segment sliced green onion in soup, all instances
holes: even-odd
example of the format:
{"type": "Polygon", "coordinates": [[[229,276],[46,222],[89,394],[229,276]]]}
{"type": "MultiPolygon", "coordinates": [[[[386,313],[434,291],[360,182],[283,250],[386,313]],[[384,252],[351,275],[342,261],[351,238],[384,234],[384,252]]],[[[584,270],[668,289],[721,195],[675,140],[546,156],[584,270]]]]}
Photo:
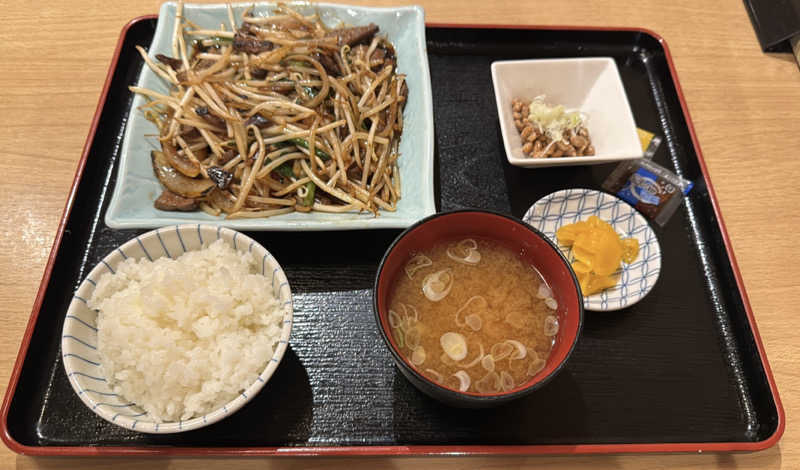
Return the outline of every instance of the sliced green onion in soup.
{"type": "Polygon", "coordinates": [[[538,354],[535,349],[531,348],[527,348],[527,353],[530,358],[530,360],[534,362],[538,360],[539,360],[539,358],[538,354]]]}
{"type": "Polygon", "coordinates": [[[460,263],[468,265],[477,265],[481,259],[481,255],[477,248],[478,246],[476,241],[472,239],[466,239],[448,247],[446,252],[448,257],[460,263]]]}
{"type": "Polygon", "coordinates": [[[523,344],[518,341],[512,339],[508,339],[505,341],[516,349],[511,354],[509,359],[514,360],[524,359],[527,354],[527,348],[523,344]]]}
{"type": "Polygon", "coordinates": [[[419,319],[419,315],[417,310],[413,305],[409,304],[404,304],[404,309],[408,308],[405,310],[404,314],[410,318],[412,316],[408,314],[408,310],[410,310],[413,315],[413,319],[416,321],[420,320],[419,319]]]}
{"type": "Polygon", "coordinates": [[[464,392],[468,390],[471,384],[471,378],[467,372],[463,370],[459,370],[453,375],[459,379],[459,386],[458,388],[460,392],[464,392]]]}
{"type": "Polygon", "coordinates": [[[489,355],[485,355],[481,360],[481,364],[484,369],[489,372],[491,372],[495,370],[495,362],[494,358],[490,353],[489,355]]]}
{"type": "Polygon", "coordinates": [[[443,352],[440,357],[440,361],[444,364],[448,366],[453,366],[457,363],[453,360],[451,358],[447,353],[443,352]]]}
{"type": "Polygon", "coordinates": [[[460,382],[459,378],[452,374],[449,374],[441,383],[445,386],[446,386],[450,388],[457,389],[460,387],[460,382]]]}
{"type": "Polygon", "coordinates": [[[409,279],[413,279],[414,274],[418,271],[433,264],[431,259],[424,255],[420,254],[414,257],[408,261],[405,267],[405,272],[409,279]]]}
{"type": "Polygon", "coordinates": [[[559,326],[557,317],[548,314],[544,321],[544,335],[550,337],[555,336],[559,330],[559,326]]]}
{"type": "Polygon", "coordinates": [[[508,392],[514,388],[514,381],[512,376],[506,371],[502,371],[500,375],[501,388],[504,392],[508,392]]]}
{"type": "Polygon", "coordinates": [[[537,298],[542,299],[551,298],[552,296],[552,292],[549,288],[545,283],[541,283],[539,286],[537,294],[537,298]]]}
{"type": "Polygon", "coordinates": [[[516,347],[512,345],[505,341],[501,341],[503,342],[495,343],[490,349],[490,353],[494,358],[495,361],[500,361],[511,355],[515,351],[516,347]]]}
{"type": "Polygon", "coordinates": [[[398,349],[402,349],[405,345],[404,335],[403,331],[399,328],[393,328],[393,335],[397,344],[398,349]]]}
{"type": "Polygon", "coordinates": [[[421,339],[421,334],[417,328],[409,328],[405,333],[405,341],[407,345],[410,349],[415,350],[419,347],[421,339]]]}
{"type": "Polygon", "coordinates": [[[442,301],[450,292],[452,288],[454,280],[453,276],[451,272],[452,270],[448,268],[428,275],[424,279],[422,289],[425,297],[434,302],[442,301]]]}
{"type": "Polygon", "coordinates": [[[393,310],[389,309],[389,315],[388,315],[390,326],[394,329],[399,329],[402,322],[402,321],[398,314],[393,310]]]}
{"type": "Polygon", "coordinates": [[[437,371],[433,369],[428,368],[424,371],[428,374],[433,377],[434,381],[438,382],[439,383],[443,383],[444,379],[442,375],[437,371]]]}
{"type": "Polygon", "coordinates": [[[469,298],[459,310],[457,310],[455,317],[455,321],[457,325],[462,327],[468,324],[463,320],[461,320],[461,313],[469,307],[471,303],[475,302],[479,302],[483,305],[482,309],[488,307],[488,301],[482,296],[477,295],[469,298]]]}
{"type": "Polygon", "coordinates": [[[469,314],[465,319],[466,325],[470,327],[474,331],[479,331],[482,327],[482,321],[481,317],[476,314],[469,314]]]}
{"type": "Polygon", "coordinates": [[[534,376],[544,369],[546,363],[542,359],[537,357],[534,361],[531,362],[528,368],[527,375],[530,376],[534,376]]]}
{"type": "Polygon", "coordinates": [[[453,361],[462,361],[467,355],[468,349],[465,337],[459,333],[451,332],[445,332],[440,338],[440,344],[445,354],[453,361]]]}
{"type": "Polygon", "coordinates": [[[411,356],[411,360],[412,364],[419,366],[425,362],[427,356],[424,347],[418,345],[413,351],[411,356]]]}
{"type": "Polygon", "coordinates": [[[484,356],[484,349],[481,343],[478,344],[479,349],[479,353],[477,355],[473,360],[466,364],[459,364],[459,367],[460,366],[467,369],[472,367],[479,363],[483,358],[484,356]]]}
{"type": "Polygon", "coordinates": [[[496,392],[500,390],[500,377],[496,372],[492,371],[476,382],[475,386],[476,390],[480,393],[491,393],[496,392]]]}

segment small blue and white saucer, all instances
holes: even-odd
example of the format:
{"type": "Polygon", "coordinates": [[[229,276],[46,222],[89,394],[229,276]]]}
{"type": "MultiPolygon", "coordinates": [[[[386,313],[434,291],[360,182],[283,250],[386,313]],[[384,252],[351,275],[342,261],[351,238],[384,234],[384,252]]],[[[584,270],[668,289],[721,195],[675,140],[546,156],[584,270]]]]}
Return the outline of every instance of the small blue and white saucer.
{"type": "MultiPolygon", "coordinates": [[[[661,267],[661,249],[655,234],[643,216],[627,203],[609,194],[593,190],[576,188],[557,191],[541,198],[530,207],[523,218],[525,222],[540,231],[557,244],[556,232],[561,226],[585,220],[594,215],[611,224],[622,238],[634,237],[638,240],[640,248],[638,257],[633,263],[627,264],[623,262],[619,271],[619,281],[616,286],[605,290],[599,293],[584,297],[584,309],[594,311],[610,311],[617,310],[633,305],[644,297],[653,287],[658,279],[661,267]]],[[[571,264],[574,259],[571,247],[559,245],[560,249],[571,264]]]]}

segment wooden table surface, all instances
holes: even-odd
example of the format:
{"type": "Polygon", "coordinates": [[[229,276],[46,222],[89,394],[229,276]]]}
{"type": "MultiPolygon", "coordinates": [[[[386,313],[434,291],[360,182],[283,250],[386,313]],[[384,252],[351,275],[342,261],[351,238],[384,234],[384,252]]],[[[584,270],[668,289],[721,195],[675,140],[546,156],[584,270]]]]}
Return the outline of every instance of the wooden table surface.
{"type": "MultiPolygon", "coordinates": [[[[800,177],[800,72],[788,54],[762,54],[742,2],[736,0],[703,2],[647,0],[629,2],[608,0],[545,2],[485,2],[469,0],[422,0],[428,22],[443,22],[646,27],[662,35],[668,43],[729,232],[765,347],[780,391],[788,422],[782,442],[767,450],[753,454],[647,455],[509,458],[293,459],[76,459],[23,457],[0,445],[0,468],[190,468],[380,468],[570,468],[678,469],[701,468],[738,469],[800,469],[800,430],[793,419],[800,410],[800,354],[796,337],[800,327],[800,265],[796,250],[800,242],[797,219],[800,214],[800,195],[796,178],[800,177]]],[[[7,213],[0,244],[0,313],[4,326],[0,332],[0,385],[5,390],[31,309],[120,30],[131,18],[158,12],[158,0],[122,1],[75,0],[67,2],[2,2],[0,97],[0,174],[6,177],[0,184],[0,203],[7,213]]],[[[349,0],[356,4],[390,5],[390,0],[349,0]]]]}

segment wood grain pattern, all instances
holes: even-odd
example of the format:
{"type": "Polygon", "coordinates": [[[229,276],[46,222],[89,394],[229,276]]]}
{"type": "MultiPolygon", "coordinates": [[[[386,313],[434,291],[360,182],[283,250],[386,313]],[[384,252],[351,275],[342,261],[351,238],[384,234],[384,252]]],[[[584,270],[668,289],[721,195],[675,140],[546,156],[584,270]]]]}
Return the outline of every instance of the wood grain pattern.
{"type": "MultiPolygon", "coordinates": [[[[422,0],[428,21],[461,23],[560,24],[646,27],[662,35],[669,44],[758,324],[781,394],[789,423],[780,445],[758,454],[641,456],[633,455],[531,458],[329,459],[210,459],[47,459],[19,456],[0,448],[0,468],[222,468],[233,465],[243,468],[479,468],[682,469],[800,469],[800,436],[793,419],[800,409],[800,353],[795,333],[800,327],[796,307],[800,302],[800,273],[795,252],[800,242],[796,219],[800,212],[800,195],[793,178],[800,174],[797,152],[800,147],[800,74],[790,55],[762,54],[741,2],[641,1],[543,2],[480,2],[468,0],[422,0]]],[[[3,2],[5,28],[0,29],[4,73],[0,77],[0,201],[6,209],[0,248],[0,314],[5,321],[0,336],[0,381],[4,390],[8,380],[114,48],[121,27],[133,17],[157,12],[160,2],[151,0],[117,2],[78,0],[67,2],[3,2]]],[[[355,4],[388,5],[395,2],[383,0],[349,0],[355,4]]]]}

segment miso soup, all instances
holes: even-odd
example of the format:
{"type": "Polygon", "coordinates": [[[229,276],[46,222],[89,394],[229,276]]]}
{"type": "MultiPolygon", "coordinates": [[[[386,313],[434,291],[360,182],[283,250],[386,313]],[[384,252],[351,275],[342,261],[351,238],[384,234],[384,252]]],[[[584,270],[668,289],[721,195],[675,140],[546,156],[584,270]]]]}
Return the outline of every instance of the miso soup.
{"type": "Polygon", "coordinates": [[[507,392],[523,384],[542,370],[551,351],[558,326],[556,311],[558,306],[553,294],[536,268],[528,264],[515,252],[495,241],[475,238],[447,241],[412,256],[392,287],[389,297],[389,319],[392,337],[400,352],[421,374],[442,385],[464,392],[484,394],[507,392]]]}

